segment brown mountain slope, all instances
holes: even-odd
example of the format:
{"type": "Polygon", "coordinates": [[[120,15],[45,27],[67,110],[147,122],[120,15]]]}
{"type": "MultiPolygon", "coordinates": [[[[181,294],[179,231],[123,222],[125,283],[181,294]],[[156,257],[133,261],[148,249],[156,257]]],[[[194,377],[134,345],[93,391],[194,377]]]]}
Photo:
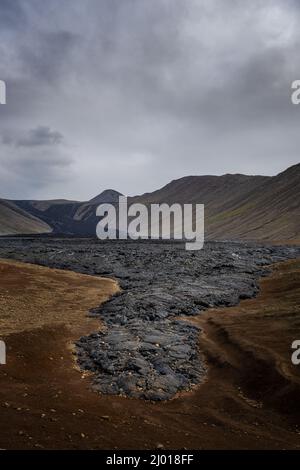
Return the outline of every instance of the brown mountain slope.
{"type": "MultiPolygon", "coordinates": [[[[157,203],[200,203],[205,205],[206,239],[283,240],[300,240],[300,163],[275,176],[271,177],[265,176],[248,176],[239,174],[218,176],[189,176],[171,182],[159,190],[139,196],[129,198],[129,203],[138,202],[146,204],[157,203]]],[[[109,190],[87,202],[66,201],[62,200],[52,201],[15,201],[16,205],[24,212],[31,214],[35,221],[41,218],[41,232],[45,231],[45,225],[51,227],[55,234],[89,236],[95,236],[98,219],[96,215],[96,207],[104,200],[116,204],[119,193],[109,190]]],[[[12,233],[29,233],[17,219],[17,224],[7,223],[12,233]]]]}
{"type": "Polygon", "coordinates": [[[189,176],[174,180],[162,188],[156,191],[132,198],[132,200],[137,200],[144,203],[156,203],[163,202],[170,203],[174,202],[185,203],[201,203],[211,205],[217,209],[221,209],[224,207],[229,206],[231,202],[239,198],[265,183],[271,177],[265,176],[249,176],[238,174],[233,175],[228,174],[221,176],[189,176]]]}
{"type": "Polygon", "coordinates": [[[192,176],[173,181],[160,190],[130,199],[134,202],[140,202],[146,204],[164,202],[169,203],[200,203],[205,204],[206,239],[244,239],[267,240],[290,240],[300,238],[300,163],[274,177],[235,175],[211,176],[192,176]]]}
{"type": "Polygon", "coordinates": [[[52,231],[51,227],[49,225],[28,213],[24,211],[11,202],[0,200],[0,235],[30,234],[43,233],[48,233],[52,231]]]}
{"type": "Polygon", "coordinates": [[[227,209],[219,213],[210,215],[207,220],[208,228],[208,236],[216,238],[230,238],[264,240],[291,240],[299,239],[300,235],[300,164],[294,166],[274,177],[267,180],[261,185],[239,200],[237,200],[227,209]]]}

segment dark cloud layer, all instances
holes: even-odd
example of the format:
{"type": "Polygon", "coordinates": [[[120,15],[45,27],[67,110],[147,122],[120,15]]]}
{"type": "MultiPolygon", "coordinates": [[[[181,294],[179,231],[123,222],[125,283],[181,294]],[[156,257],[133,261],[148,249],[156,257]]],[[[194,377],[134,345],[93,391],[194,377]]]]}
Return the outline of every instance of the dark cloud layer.
{"type": "Polygon", "coordinates": [[[189,174],[198,174],[235,172],[273,174],[298,161],[300,108],[290,105],[290,82],[300,77],[300,32],[298,27],[300,16],[299,2],[295,0],[252,0],[122,0],[52,0],[46,3],[39,0],[1,0],[0,5],[0,78],[7,80],[8,104],[0,107],[0,172],[1,196],[20,197],[55,197],[88,198],[110,186],[130,195],[151,190],[174,178],[189,174]]]}
{"type": "Polygon", "coordinates": [[[23,136],[18,133],[14,137],[12,134],[8,135],[4,135],[2,140],[3,144],[9,145],[13,145],[17,147],[27,147],[46,146],[50,146],[62,144],[63,138],[61,132],[53,131],[49,128],[45,126],[40,126],[30,130],[25,134],[23,136]]]}

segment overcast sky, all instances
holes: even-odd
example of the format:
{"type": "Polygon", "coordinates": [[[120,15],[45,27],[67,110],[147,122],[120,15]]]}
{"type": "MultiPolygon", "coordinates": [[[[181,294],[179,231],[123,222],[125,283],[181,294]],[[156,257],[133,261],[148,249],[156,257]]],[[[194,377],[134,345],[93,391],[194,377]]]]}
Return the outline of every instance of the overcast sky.
{"type": "Polygon", "coordinates": [[[300,108],[291,104],[291,81],[300,78],[300,2],[296,0],[107,0],[0,0],[0,78],[7,82],[7,104],[0,107],[0,198],[66,198],[87,200],[109,187],[130,195],[139,194],[162,186],[171,180],[186,175],[237,173],[272,175],[299,161],[300,135],[300,108]]]}

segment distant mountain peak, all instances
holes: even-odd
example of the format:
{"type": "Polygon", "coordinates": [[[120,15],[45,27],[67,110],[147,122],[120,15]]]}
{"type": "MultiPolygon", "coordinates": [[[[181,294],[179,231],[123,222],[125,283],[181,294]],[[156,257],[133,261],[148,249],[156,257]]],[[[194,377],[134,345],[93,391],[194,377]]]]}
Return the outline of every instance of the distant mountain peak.
{"type": "Polygon", "coordinates": [[[119,197],[122,196],[123,196],[123,194],[115,190],[111,189],[106,189],[108,190],[105,190],[95,197],[90,200],[89,202],[94,203],[116,203],[119,201],[119,197]]]}
{"type": "MultiPolygon", "coordinates": [[[[300,165],[299,163],[274,176],[250,176],[239,174],[229,174],[221,176],[188,176],[172,181],[160,189],[153,192],[129,198],[128,203],[142,203],[148,205],[166,203],[170,205],[174,203],[187,204],[205,204],[205,211],[206,239],[255,240],[283,242],[290,240],[298,241],[300,236],[300,165]]],[[[112,189],[107,189],[89,201],[82,202],[55,200],[42,201],[32,200],[4,201],[0,199],[0,235],[7,235],[37,233],[51,233],[55,235],[62,235],[95,236],[95,230],[99,219],[96,213],[96,207],[106,202],[117,206],[121,193],[112,189]]]]}

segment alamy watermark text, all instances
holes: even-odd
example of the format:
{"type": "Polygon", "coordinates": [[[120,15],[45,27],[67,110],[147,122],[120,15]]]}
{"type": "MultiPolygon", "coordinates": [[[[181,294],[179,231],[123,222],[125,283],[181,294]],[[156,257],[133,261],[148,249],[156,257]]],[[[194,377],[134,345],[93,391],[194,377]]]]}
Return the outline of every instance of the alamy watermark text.
{"type": "Polygon", "coordinates": [[[0,81],[0,104],[6,104],[6,85],[5,81],[1,80],[0,81]]]}
{"type": "Polygon", "coordinates": [[[300,365],[300,340],[295,340],[292,344],[292,346],[291,346],[294,351],[291,357],[292,364],[295,365],[300,365]]]}
{"type": "Polygon", "coordinates": [[[0,340],[0,365],[5,365],[6,363],[6,346],[4,341],[0,340]]]}
{"type": "Polygon", "coordinates": [[[141,239],[166,240],[181,240],[186,242],[185,246],[187,250],[199,250],[203,248],[204,244],[204,204],[172,204],[170,207],[167,203],[146,205],[139,203],[128,205],[127,198],[122,196],[119,199],[118,205],[107,203],[99,205],[95,214],[101,218],[97,225],[96,232],[98,238],[102,240],[109,239],[115,239],[126,240],[129,238],[133,240],[141,239]]]}
{"type": "Polygon", "coordinates": [[[295,80],[294,82],[293,80],[291,87],[293,91],[292,92],[291,96],[291,100],[294,105],[299,105],[300,103],[300,80],[295,80]]]}

